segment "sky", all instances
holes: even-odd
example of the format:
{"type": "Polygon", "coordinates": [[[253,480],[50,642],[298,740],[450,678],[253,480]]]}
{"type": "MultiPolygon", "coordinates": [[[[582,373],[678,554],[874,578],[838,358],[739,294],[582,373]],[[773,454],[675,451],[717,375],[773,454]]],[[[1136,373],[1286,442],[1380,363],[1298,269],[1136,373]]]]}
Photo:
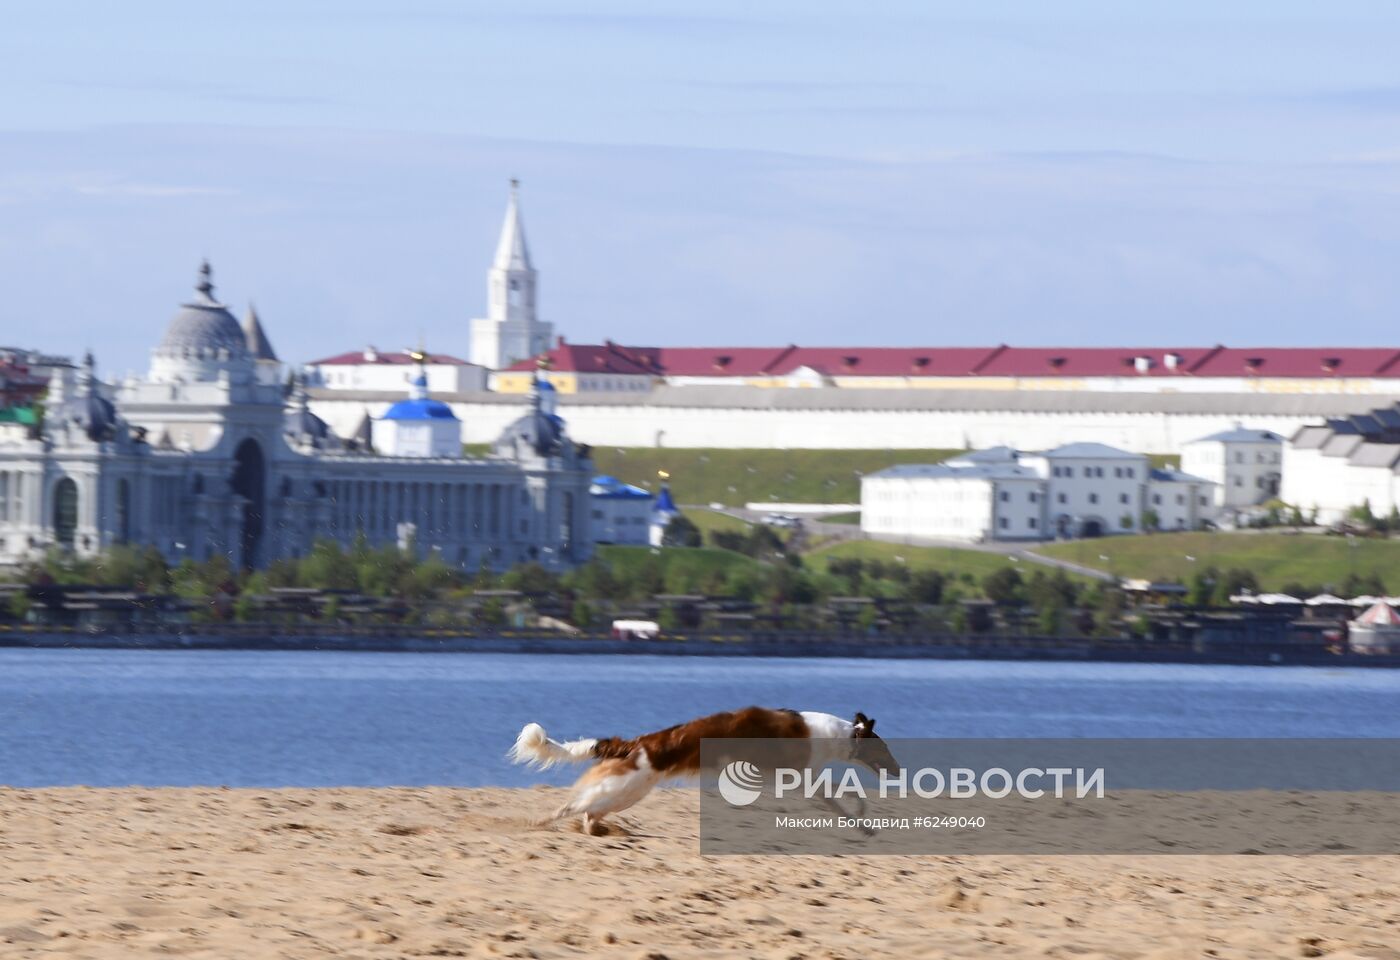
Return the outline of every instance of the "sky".
{"type": "Polygon", "coordinates": [[[518,177],[544,317],[572,341],[658,344],[1111,344],[1396,345],[1400,335],[1400,6],[1391,2],[889,2],[885,3],[457,1],[30,2],[7,5],[0,66],[0,342],[70,353],[93,349],[106,376],[140,370],[207,256],[221,297],[239,314],[253,301],[281,358],[298,363],[370,344],[392,350],[422,341],[432,350],[466,357],[469,320],[485,311],[485,277],[512,177],[518,177]]]}

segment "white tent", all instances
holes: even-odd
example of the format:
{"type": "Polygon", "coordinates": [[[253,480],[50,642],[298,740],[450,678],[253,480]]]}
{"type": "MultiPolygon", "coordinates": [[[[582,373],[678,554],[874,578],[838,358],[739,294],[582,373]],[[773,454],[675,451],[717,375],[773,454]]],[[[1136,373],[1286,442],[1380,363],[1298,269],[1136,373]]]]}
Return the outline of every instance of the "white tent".
{"type": "Polygon", "coordinates": [[[1348,601],[1340,597],[1330,594],[1324,593],[1304,600],[1305,604],[1309,606],[1324,606],[1347,605],[1348,601]]]}
{"type": "Polygon", "coordinates": [[[1351,649],[1359,653],[1382,654],[1400,652],[1400,616],[1392,606],[1380,599],[1351,622],[1349,636],[1351,649]]]}

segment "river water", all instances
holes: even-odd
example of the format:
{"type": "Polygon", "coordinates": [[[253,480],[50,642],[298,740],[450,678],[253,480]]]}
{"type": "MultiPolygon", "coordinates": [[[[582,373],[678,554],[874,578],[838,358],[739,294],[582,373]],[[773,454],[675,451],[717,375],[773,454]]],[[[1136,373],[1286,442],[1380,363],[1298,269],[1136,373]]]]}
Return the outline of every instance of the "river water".
{"type": "Polygon", "coordinates": [[[557,737],[633,735],[704,714],[751,704],[874,716],[886,737],[1400,737],[1400,670],[1173,665],[759,658],[226,651],[53,650],[0,649],[0,784],[308,786],[341,785],[518,785],[568,782],[578,771],[533,772],[509,765],[503,756],[522,724],[537,720],[557,737]]]}

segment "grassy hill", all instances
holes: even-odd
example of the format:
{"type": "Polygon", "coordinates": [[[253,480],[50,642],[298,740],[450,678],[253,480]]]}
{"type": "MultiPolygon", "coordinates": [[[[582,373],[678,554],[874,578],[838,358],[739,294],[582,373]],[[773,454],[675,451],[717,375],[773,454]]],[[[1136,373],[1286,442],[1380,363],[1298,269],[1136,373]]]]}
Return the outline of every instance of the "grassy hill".
{"type": "MultiPolygon", "coordinates": [[[[838,450],[804,449],[764,450],[705,448],[626,448],[599,446],[592,449],[596,472],[614,475],[627,482],[655,490],[658,470],[670,472],[673,494],[679,503],[702,504],[718,502],[735,508],[749,502],[775,502],[858,503],[860,476],[897,464],[939,462],[962,451],[945,449],[838,450]]],[[[1176,465],[1180,458],[1174,455],[1151,455],[1153,466],[1176,465]]],[[[484,454],[486,445],[465,445],[467,454],[484,454]]]]}
{"type": "Polygon", "coordinates": [[[616,476],[627,482],[655,490],[658,470],[670,472],[673,495],[678,502],[694,504],[721,503],[733,507],[756,501],[858,502],[860,476],[898,463],[928,463],[945,459],[959,451],[937,449],[917,450],[749,450],[701,448],[689,449],[594,447],[593,456],[597,472],[616,476]]]}
{"type": "Polygon", "coordinates": [[[1261,589],[1276,591],[1291,583],[1338,588],[1352,571],[1361,576],[1377,573],[1390,591],[1400,591],[1400,541],[1305,535],[1204,532],[1117,537],[1036,547],[1036,552],[1116,573],[1122,577],[1188,581],[1198,568],[1208,567],[1249,569],[1258,577],[1261,589]]]}
{"type": "Polygon", "coordinates": [[[752,526],[749,522],[726,514],[707,509],[688,509],[685,514],[696,526],[702,533],[707,535],[712,531],[718,531],[745,532],[752,526]]]}

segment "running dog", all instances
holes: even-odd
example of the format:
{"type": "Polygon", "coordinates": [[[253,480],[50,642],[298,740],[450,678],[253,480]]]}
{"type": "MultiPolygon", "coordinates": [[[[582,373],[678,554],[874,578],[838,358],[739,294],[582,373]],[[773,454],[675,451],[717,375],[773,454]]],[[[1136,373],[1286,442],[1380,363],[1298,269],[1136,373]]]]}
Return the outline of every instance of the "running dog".
{"type": "Polygon", "coordinates": [[[562,742],[551,739],[539,723],[526,724],[508,755],[512,761],[546,769],[560,763],[594,763],[573,786],[570,797],[546,822],[582,815],[584,832],[592,834],[604,817],[632,807],[662,781],[696,777],[701,774],[700,740],[710,738],[811,739],[809,765],[817,766],[830,761],[856,762],[876,772],[898,772],[899,765],[882,739],[875,732],[875,720],[859,712],[849,721],[827,713],[778,710],[754,706],[735,711],[718,713],[630,739],[616,737],[582,739],[562,742]]]}

